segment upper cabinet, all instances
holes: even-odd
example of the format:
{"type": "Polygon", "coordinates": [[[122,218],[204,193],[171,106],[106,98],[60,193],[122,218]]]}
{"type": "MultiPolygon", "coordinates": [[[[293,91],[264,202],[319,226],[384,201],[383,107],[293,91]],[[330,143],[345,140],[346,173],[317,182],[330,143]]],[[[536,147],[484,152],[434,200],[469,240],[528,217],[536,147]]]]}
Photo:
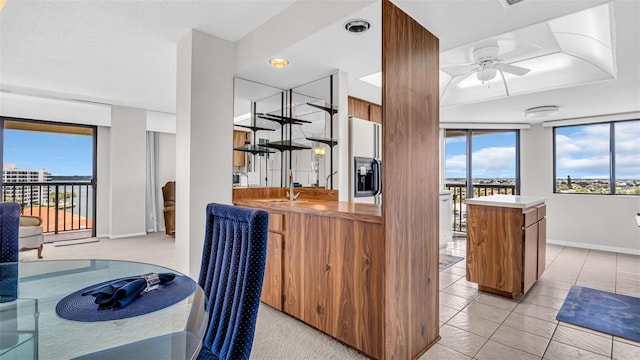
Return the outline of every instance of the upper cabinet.
{"type": "Polygon", "coordinates": [[[358,98],[352,97],[348,97],[348,116],[350,116],[379,123],[381,124],[382,120],[382,115],[381,106],[358,98]]]}
{"type": "MultiPolygon", "coordinates": [[[[250,141],[250,132],[234,130],[233,135],[233,147],[236,148],[245,146],[246,141],[250,141]]],[[[246,153],[241,151],[233,151],[233,166],[246,166],[246,153]]]]}

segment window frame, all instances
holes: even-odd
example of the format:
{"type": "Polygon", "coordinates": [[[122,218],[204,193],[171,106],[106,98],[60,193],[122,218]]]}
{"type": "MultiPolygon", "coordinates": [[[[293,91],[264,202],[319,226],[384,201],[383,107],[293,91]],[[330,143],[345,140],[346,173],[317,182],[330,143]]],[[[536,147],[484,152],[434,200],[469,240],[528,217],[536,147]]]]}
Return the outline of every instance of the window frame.
{"type": "Polygon", "coordinates": [[[553,194],[559,194],[588,195],[619,196],[640,196],[640,194],[616,194],[616,157],[615,124],[635,121],[640,123],[640,118],[635,119],[631,119],[608,121],[589,123],[554,126],[552,131],[553,135],[552,143],[553,159],[553,194]],[[557,129],[576,127],[582,127],[604,125],[608,124],[609,138],[609,193],[590,193],[564,192],[558,191],[557,162],[557,129]]]}

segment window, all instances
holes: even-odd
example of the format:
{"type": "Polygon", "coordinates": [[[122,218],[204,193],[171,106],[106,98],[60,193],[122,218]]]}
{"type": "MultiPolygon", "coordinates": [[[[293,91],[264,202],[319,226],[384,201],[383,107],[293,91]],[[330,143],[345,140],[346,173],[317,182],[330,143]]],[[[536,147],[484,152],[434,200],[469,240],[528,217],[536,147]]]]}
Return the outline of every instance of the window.
{"type": "Polygon", "coordinates": [[[446,129],[445,134],[445,188],[453,191],[454,221],[454,231],[466,231],[466,207],[463,202],[467,198],[500,194],[519,194],[520,177],[519,172],[519,130],[462,130],[446,129]]]}
{"type": "Polygon", "coordinates": [[[555,181],[554,192],[561,193],[609,194],[640,195],[640,127],[640,120],[623,121],[573,126],[559,127],[554,128],[554,175],[555,181]]]}

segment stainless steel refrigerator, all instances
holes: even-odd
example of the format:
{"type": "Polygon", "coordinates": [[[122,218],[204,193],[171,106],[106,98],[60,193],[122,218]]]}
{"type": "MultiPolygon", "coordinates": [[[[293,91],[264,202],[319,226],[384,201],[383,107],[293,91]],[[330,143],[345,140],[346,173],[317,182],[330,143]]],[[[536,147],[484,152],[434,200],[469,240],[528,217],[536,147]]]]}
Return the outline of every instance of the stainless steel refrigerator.
{"type": "Polygon", "coordinates": [[[374,203],[379,204],[381,201],[381,130],[380,124],[371,121],[350,117],[349,120],[349,136],[350,186],[349,197],[350,201],[364,203],[374,203]]]}

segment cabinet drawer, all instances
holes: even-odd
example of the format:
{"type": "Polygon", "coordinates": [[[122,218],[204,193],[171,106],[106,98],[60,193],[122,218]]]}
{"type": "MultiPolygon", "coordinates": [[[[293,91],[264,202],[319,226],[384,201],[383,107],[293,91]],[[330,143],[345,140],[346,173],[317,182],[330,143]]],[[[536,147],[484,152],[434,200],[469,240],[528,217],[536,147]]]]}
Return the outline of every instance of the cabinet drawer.
{"type": "Polygon", "coordinates": [[[539,220],[543,219],[546,215],[546,204],[541,204],[536,207],[537,211],[537,220],[539,220]]]}
{"type": "Polygon", "coordinates": [[[536,206],[531,208],[525,209],[523,213],[524,221],[524,228],[526,228],[530,226],[538,221],[538,217],[537,213],[538,213],[536,206]]]}
{"type": "Polygon", "coordinates": [[[269,217],[269,221],[268,230],[271,232],[278,232],[280,233],[284,231],[284,214],[270,213],[269,217]]]}

